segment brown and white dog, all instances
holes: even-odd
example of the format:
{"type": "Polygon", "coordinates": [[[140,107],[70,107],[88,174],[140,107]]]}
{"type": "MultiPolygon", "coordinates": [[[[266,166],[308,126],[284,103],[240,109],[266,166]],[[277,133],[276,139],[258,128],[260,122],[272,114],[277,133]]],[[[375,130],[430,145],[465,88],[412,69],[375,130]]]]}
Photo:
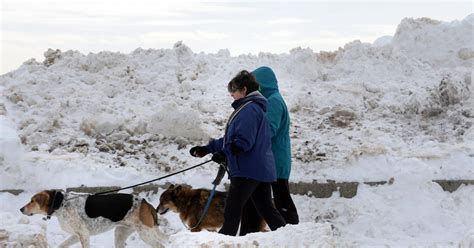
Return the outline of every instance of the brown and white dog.
{"type": "MultiPolygon", "coordinates": [[[[191,187],[170,185],[168,189],[163,192],[160,197],[160,203],[156,210],[160,214],[164,214],[170,210],[179,214],[181,220],[191,232],[198,232],[204,229],[210,231],[218,231],[224,223],[224,209],[227,193],[225,192],[216,191],[209,208],[201,223],[199,221],[206,204],[211,191],[207,189],[192,189],[191,187]]],[[[255,231],[267,231],[266,226],[267,228],[266,222],[261,218],[255,221],[255,231]]]]}
{"type": "Polygon", "coordinates": [[[39,192],[32,197],[30,202],[20,209],[23,214],[28,215],[41,214],[49,216],[56,216],[62,229],[72,235],[59,246],[62,247],[67,247],[78,242],[85,248],[90,247],[90,236],[102,233],[115,228],[115,247],[125,247],[126,240],[135,230],[142,240],[153,247],[163,247],[163,243],[167,241],[168,237],[158,229],[158,219],[155,209],[144,199],[128,194],[80,195],[72,195],[61,191],[51,190],[39,192]]]}

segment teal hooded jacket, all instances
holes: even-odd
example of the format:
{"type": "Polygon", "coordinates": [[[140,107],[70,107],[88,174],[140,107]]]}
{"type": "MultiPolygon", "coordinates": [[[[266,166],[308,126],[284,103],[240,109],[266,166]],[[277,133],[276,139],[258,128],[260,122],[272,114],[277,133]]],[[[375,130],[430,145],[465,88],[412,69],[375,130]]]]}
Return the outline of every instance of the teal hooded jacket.
{"type": "Polygon", "coordinates": [[[260,85],[260,91],[265,98],[267,98],[267,109],[266,116],[269,123],[270,123],[272,136],[272,150],[274,157],[276,166],[277,178],[282,179],[289,179],[291,168],[291,146],[289,133],[290,119],[286,104],[278,89],[278,83],[275,75],[271,68],[267,67],[260,67],[252,72],[256,79],[260,85]]]}

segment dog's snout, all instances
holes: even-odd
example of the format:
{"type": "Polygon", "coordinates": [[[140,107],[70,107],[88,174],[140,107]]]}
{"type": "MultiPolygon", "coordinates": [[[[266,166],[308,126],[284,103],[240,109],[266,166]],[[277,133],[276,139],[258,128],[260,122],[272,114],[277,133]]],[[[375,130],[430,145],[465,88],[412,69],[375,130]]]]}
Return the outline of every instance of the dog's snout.
{"type": "Polygon", "coordinates": [[[20,210],[21,213],[24,213],[25,206],[24,208],[23,206],[20,210]]]}

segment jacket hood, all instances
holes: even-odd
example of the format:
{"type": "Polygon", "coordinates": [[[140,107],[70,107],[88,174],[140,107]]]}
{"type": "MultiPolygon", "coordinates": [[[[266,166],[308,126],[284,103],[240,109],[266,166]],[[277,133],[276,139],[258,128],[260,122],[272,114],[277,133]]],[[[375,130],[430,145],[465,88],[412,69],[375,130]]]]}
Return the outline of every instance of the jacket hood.
{"type": "Polygon", "coordinates": [[[257,81],[260,85],[260,91],[264,97],[268,98],[272,93],[277,92],[278,92],[278,83],[275,75],[272,69],[268,67],[264,66],[265,67],[260,67],[253,71],[252,73],[255,77],[257,81]]]}
{"type": "Polygon", "coordinates": [[[233,102],[232,105],[233,108],[236,109],[243,104],[247,102],[251,101],[257,104],[266,112],[267,106],[267,100],[260,92],[256,91],[254,91],[246,96],[246,97],[240,99],[233,102]]]}

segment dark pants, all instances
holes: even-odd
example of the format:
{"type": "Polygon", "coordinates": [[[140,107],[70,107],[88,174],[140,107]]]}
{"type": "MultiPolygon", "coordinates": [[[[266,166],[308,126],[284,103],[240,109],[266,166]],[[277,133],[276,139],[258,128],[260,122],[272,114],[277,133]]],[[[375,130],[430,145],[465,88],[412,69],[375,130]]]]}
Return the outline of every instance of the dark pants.
{"type": "Polygon", "coordinates": [[[299,218],[296,207],[291,197],[289,189],[288,179],[277,179],[277,182],[272,183],[272,187],[275,205],[277,209],[289,225],[290,224],[299,224],[299,218]]]}
{"type": "MultiPolygon", "coordinates": [[[[288,180],[284,179],[278,179],[277,182],[272,183],[272,187],[275,205],[277,209],[288,224],[299,224],[299,219],[298,214],[294,203],[291,197],[289,190],[288,180]]],[[[242,236],[246,235],[247,233],[258,232],[260,227],[260,223],[262,218],[258,213],[251,201],[247,203],[244,207],[242,215],[240,234],[242,236]]]]}
{"type": "Polygon", "coordinates": [[[275,230],[280,227],[284,226],[286,224],[284,219],[273,205],[271,197],[271,184],[257,181],[252,179],[236,177],[237,178],[231,178],[231,183],[229,188],[224,211],[224,224],[218,233],[235,236],[238,230],[244,205],[250,200],[253,204],[259,215],[262,216],[269,226],[271,230],[275,230]]]}

